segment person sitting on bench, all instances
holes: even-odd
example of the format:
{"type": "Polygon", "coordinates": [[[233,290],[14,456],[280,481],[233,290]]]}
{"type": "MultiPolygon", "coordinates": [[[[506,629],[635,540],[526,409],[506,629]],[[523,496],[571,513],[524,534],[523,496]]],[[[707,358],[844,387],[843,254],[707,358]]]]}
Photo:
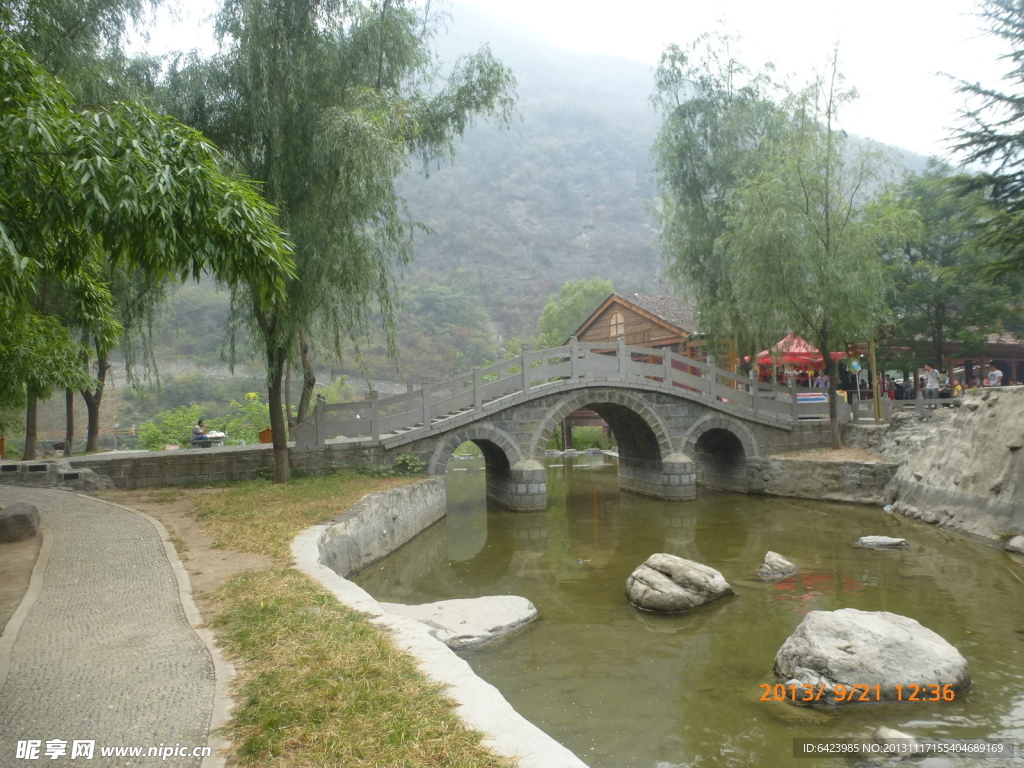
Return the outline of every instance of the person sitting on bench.
{"type": "Polygon", "coordinates": [[[202,419],[200,419],[195,427],[192,428],[192,435],[191,442],[201,442],[209,439],[207,435],[207,429],[202,419]]]}

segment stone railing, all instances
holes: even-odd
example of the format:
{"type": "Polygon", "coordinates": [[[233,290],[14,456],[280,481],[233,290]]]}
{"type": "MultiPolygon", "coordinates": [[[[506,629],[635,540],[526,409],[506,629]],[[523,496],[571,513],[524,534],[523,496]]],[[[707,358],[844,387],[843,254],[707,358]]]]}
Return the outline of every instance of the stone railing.
{"type": "MultiPolygon", "coordinates": [[[[662,349],[626,345],[622,337],[616,342],[572,342],[562,347],[539,350],[524,349],[522,355],[441,382],[424,384],[422,388],[382,399],[372,392],[366,401],[330,405],[319,399],[309,420],[297,429],[296,446],[320,445],[332,438],[363,438],[377,444],[384,436],[427,432],[450,417],[481,409],[488,403],[522,394],[541,396],[554,384],[576,383],[581,386],[599,386],[614,383],[632,385],[698,401],[748,419],[787,428],[800,419],[828,418],[828,403],[823,391],[764,383],[714,366],[714,357],[702,362],[662,349]]],[[[853,415],[845,401],[839,401],[840,421],[849,421],[853,415]]]]}

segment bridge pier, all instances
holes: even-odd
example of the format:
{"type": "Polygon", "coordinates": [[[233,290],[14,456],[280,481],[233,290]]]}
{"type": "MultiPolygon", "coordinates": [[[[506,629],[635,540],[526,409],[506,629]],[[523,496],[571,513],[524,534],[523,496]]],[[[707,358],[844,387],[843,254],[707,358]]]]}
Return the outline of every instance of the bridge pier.
{"type": "Polygon", "coordinates": [[[668,501],[689,501],[696,498],[696,469],[692,460],[684,454],[674,453],[663,459],[650,459],[634,458],[619,455],[619,483],[621,491],[668,501]]]}
{"type": "Polygon", "coordinates": [[[547,505],[547,489],[545,468],[540,462],[532,460],[523,460],[506,467],[498,464],[488,464],[486,471],[486,495],[489,500],[500,506],[513,511],[536,511],[545,509],[547,505]]]}

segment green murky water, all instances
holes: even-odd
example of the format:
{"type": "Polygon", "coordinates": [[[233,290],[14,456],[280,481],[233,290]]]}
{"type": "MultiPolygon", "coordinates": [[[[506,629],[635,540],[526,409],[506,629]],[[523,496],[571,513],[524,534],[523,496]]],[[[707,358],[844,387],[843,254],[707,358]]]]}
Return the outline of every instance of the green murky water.
{"type": "Polygon", "coordinates": [[[931,738],[1016,738],[1016,761],[927,759],[914,765],[1024,766],[1024,566],[989,546],[871,507],[701,492],[696,502],[670,505],[619,493],[614,465],[602,456],[549,459],[549,509],[535,514],[485,509],[482,461],[453,461],[448,471],[448,517],[357,579],[377,599],[415,604],[442,599],[499,594],[523,595],[534,602],[542,618],[518,633],[463,655],[482,678],[496,685],[517,710],[575,752],[593,768],[672,768],[676,766],[728,766],[851,765],[849,759],[794,759],[793,738],[864,737],[881,724],[931,738]],[[912,617],[953,643],[968,660],[974,685],[953,702],[862,704],[827,712],[759,700],[771,676],[774,654],[809,610],[843,608],[890,611],[912,617]],[[634,610],[624,596],[625,581],[633,569],[654,552],[669,552],[721,570],[738,595],[683,615],[657,615],[634,610]],[[766,585],[754,575],[767,550],[779,551],[802,567],[796,577],[766,585]],[[913,544],[909,551],[871,551],[851,546],[862,535],[903,536],[913,544]]]}

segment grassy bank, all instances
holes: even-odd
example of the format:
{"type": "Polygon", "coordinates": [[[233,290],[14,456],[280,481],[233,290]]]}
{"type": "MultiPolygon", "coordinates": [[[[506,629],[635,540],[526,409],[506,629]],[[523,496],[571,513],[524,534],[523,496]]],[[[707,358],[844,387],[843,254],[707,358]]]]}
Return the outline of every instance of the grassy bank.
{"type": "Polygon", "coordinates": [[[225,734],[233,745],[233,764],[263,768],[510,768],[513,762],[498,758],[480,746],[478,736],[462,724],[442,690],[420,675],[412,658],[394,648],[387,637],[313,581],[290,566],[289,541],[308,526],[337,516],[367,493],[401,485],[409,480],[340,474],[328,478],[299,478],[287,487],[261,481],[239,484],[221,493],[196,500],[195,515],[217,547],[270,555],[276,564],[271,570],[242,572],[212,594],[217,616],[211,623],[221,645],[239,669],[234,682],[235,709],[225,734]]]}

